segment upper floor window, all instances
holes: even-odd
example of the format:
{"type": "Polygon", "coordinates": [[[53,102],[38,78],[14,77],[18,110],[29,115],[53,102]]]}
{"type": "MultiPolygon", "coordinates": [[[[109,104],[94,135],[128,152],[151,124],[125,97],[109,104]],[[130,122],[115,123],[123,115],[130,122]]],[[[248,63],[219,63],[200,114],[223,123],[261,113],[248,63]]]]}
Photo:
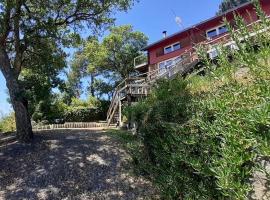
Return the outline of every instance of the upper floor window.
{"type": "Polygon", "coordinates": [[[211,39],[215,37],[224,33],[228,32],[228,30],[226,26],[224,25],[217,27],[206,32],[207,38],[210,39],[211,39]]]}
{"type": "Polygon", "coordinates": [[[228,28],[224,25],[225,26],[222,26],[218,28],[219,32],[219,34],[227,33],[228,32],[228,28]]]}
{"type": "Polygon", "coordinates": [[[177,50],[181,48],[180,42],[173,44],[164,48],[164,54],[168,54],[169,53],[177,50]]]}

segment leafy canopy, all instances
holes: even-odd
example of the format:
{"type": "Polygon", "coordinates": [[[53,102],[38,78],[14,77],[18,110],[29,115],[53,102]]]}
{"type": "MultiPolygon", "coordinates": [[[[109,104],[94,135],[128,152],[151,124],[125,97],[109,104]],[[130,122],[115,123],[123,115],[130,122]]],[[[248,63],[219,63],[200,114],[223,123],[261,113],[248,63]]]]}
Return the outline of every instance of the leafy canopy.
{"type": "Polygon", "coordinates": [[[132,25],[123,25],[125,26],[114,27],[110,28],[110,33],[100,42],[97,37],[91,37],[86,40],[81,48],[76,53],[72,63],[72,68],[69,81],[75,91],[77,91],[81,89],[79,82],[82,77],[90,76],[90,84],[89,89],[92,95],[94,94],[100,97],[103,94],[111,93],[115,83],[129,76],[135,72],[133,64],[134,58],[140,55],[140,50],[147,44],[148,38],[142,33],[138,31],[134,31],[132,25]]]}
{"type": "Polygon", "coordinates": [[[223,0],[219,6],[219,12],[218,10],[217,14],[221,14],[231,9],[240,5],[248,2],[252,0],[223,0]]]}

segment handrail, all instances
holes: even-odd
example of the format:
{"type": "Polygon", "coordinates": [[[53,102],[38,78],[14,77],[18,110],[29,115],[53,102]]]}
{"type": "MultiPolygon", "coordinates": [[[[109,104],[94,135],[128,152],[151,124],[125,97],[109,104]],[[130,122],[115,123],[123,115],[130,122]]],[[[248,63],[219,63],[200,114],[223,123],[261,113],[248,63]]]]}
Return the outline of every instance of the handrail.
{"type": "Polygon", "coordinates": [[[142,65],[147,64],[148,60],[147,54],[143,52],[144,53],[140,53],[142,54],[134,58],[134,63],[133,63],[135,68],[137,68],[139,66],[144,66],[142,65]],[[139,60],[139,63],[137,63],[137,60],[139,60]]]}
{"type": "Polygon", "coordinates": [[[111,104],[108,110],[107,115],[107,117],[110,113],[113,107],[112,106],[113,101],[114,102],[116,97],[118,93],[117,91],[118,90],[114,91],[114,94],[112,99],[111,104]]]}
{"type": "MultiPolygon", "coordinates": [[[[223,35],[212,40],[208,40],[205,44],[207,45],[211,45],[212,43],[216,43],[215,42],[227,37],[228,36],[230,36],[230,33],[227,33],[223,35]]],[[[261,20],[257,20],[257,21],[251,23],[246,26],[249,27],[260,22],[261,22],[261,20]]],[[[237,29],[236,32],[238,32],[241,30],[237,29]]],[[[268,19],[270,19],[270,16],[267,16],[268,19]]]]}
{"type": "MultiPolygon", "coordinates": [[[[109,126],[117,109],[120,106],[116,104],[118,104],[122,97],[121,93],[124,91],[126,91],[126,93],[131,92],[129,93],[138,94],[147,94],[147,90],[149,87],[149,86],[146,82],[142,84],[127,84],[122,88],[120,89],[115,92],[115,98],[113,98],[113,99],[110,106],[109,110],[107,114],[107,125],[109,126]],[[139,93],[133,92],[135,88],[136,89],[137,88],[142,89],[142,92],[137,92],[139,93]],[[126,90],[127,88],[128,90],[128,91],[126,90]]],[[[141,90],[136,90],[139,91],[141,90]]],[[[123,96],[125,96],[124,94],[123,96]]]]}
{"type": "Polygon", "coordinates": [[[192,55],[193,47],[191,48],[186,50],[184,54],[182,55],[188,55],[187,56],[178,61],[171,66],[170,65],[170,69],[166,69],[165,73],[160,76],[159,69],[154,70],[150,72],[143,74],[148,76],[144,79],[141,75],[130,78],[127,78],[122,81],[116,88],[112,99],[110,107],[107,114],[107,125],[109,126],[113,118],[116,111],[119,107],[119,101],[129,93],[131,93],[141,95],[147,95],[149,90],[151,86],[150,85],[151,83],[159,78],[165,77],[167,75],[172,71],[174,71],[174,74],[179,72],[181,68],[188,59],[190,64],[190,62],[192,55]],[[136,81],[137,80],[144,80],[140,83],[132,83],[132,81],[136,81]]]}
{"type": "Polygon", "coordinates": [[[113,101],[115,102],[111,102],[113,103],[111,104],[113,109],[111,110],[112,112],[111,111],[107,117],[107,126],[109,126],[111,122],[111,120],[112,120],[115,113],[118,107],[117,106],[117,101],[113,101]]]}

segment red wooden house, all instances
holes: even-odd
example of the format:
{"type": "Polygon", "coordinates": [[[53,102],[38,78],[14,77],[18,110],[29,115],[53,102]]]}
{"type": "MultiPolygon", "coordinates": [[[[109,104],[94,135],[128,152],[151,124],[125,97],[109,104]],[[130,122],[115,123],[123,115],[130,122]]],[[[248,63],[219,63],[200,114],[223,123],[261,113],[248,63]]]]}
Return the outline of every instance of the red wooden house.
{"type": "MultiPolygon", "coordinates": [[[[224,17],[234,27],[234,14],[240,15],[248,26],[253,24],[259,22],[253,3],[245,3],[220,15],[216,16],[169,36],[166,36],[166,32],[163,32],[164,36],[161,40],[149,45],[142,50],[145,51],[145,54],[134,59],[134,66],[140,75],[136,77],[126,79],[116,88],[107,117],[108,126],[117,115],[117,120],[121,125],[121,110],[122,104],[126,102],[129,104],[138,98],[148,94],[153,82],[159,78],[165,77],[169,78],[176,74],[180,74],[184,75],[197,67],[200,63],[195,47],[200,44],[203,44],[208,47],[208,54],[210,59],[214,59],[218,54],[216,45],[221,44],[232,49],[237,47],[230,37],[227,27],[224,24],[224,17]]],[[[270,15],[270,0],[260,0],[261,7],[268,17],[270,15]]]]}
{"type": "MultiPolygon", "coordinates": [[[[193,47],[201,43],[206,43],[213,47],[218,43],[226,38],[227,34],[227,29],[223,22],[225,17],[232,25],[234,21],[234,13],[235,13],[243,17],[247,25],[256,22],[258,19],[254,7],[252,3],[246,3],[242,5],[218,16],[213,17],[186,29],[169,36],[164,35],[164,38],[154,43],[147,46],[143,50],[147,52],[147,59],[144,59],[141,63],[140,57],[135,59],[135,69],[142,73],[151,72],[158,69],[160,73],[167,67],[171,66],[180,60],[182,56],[186,55],[188,53],[193,56],[194,63],[197,60],[196,56],[194,53],[194,49],[193,47]]],[[[262,8],[267,15],[270,16],[270,0],[260,0],[262,8]]],[[[211,52],[209,49],[209,57],[214,58],[217,53],[214,47],[211,52]]],[[[227,45],[233,45],[228,43],[227,45]]]]}

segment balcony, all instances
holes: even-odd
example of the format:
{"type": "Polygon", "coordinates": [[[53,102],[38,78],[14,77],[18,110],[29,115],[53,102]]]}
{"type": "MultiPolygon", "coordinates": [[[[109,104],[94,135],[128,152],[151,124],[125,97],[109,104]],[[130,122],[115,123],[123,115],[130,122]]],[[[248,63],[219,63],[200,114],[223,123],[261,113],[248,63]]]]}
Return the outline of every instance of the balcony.
{"type": "Polygon", "coordinates": [[[137,69],[144,67],[148,65],[148,57],[147,53],[142,53],[142,54],[134,59],[134,68],[137,69]]]}

